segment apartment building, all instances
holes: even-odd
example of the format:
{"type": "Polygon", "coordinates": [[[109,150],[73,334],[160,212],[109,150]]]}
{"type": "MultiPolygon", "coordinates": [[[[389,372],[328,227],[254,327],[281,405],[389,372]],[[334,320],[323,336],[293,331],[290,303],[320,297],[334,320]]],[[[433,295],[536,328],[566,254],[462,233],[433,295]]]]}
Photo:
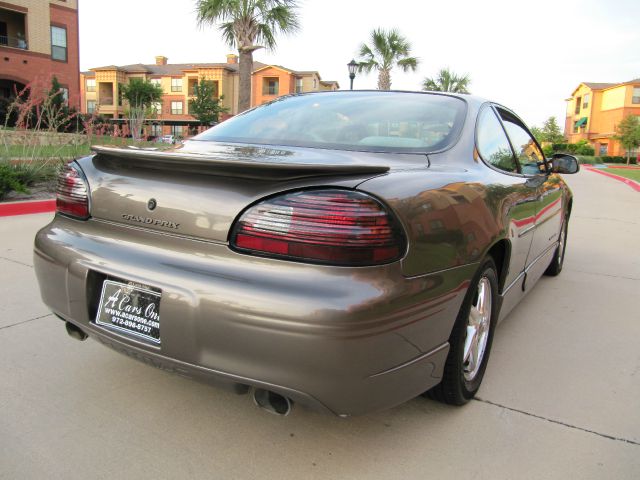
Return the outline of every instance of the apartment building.
{"type": "MultiPolygon", "coordinates": [[[[133,78],[139,78],[156,83],[162,87],[163,93],[162,101],[154,107],[154,114],[148,122],[147,134],[155,136],[169,134],[184,136],[194,133],[202,125],[189,113],[189,100],[194,98],[194,88],[202,78],[213,82],[215,91],[221,99],[221,104],[228,109],[227,117],[238,113],[238,97],[239,83],[237,55],[229,54],[225,63],[170,64],[166,56],[156,56],[154,64],[139,64],[120,66],[113,65],[95,68],[81,74],[81,112],[86,113],[96,113],[107,118],[123,121],[126,117],[126,107],[121,100],[120,86],[128,82],[133,78]]],[[[254,62],[254,69],[252,79],[252,106],[259,105],[285,94],[339,89],[338,83],[333,81],[323,81],[318,72],[312,71],[298,72],[287,68],[254,62]]]]}
{"type": "Polygon", "coordinates": [[[625,151],[618,141],[613,138],[616,133],[616,127],[622,119],[629,115],[635,115],[640,116],[640,78],[621,83],[598,83],[582,82],[573,92],[571,97],[567,99],[567,109],[565,127],[565,135],[570,143],[575,143],[581,140],[587,140],[594,148],[597,155],[626,155],[625,151]]]}
{"type": "Polygon", "coordinates": [[[48,85],[52,76],[56,76],[65,91],[70,105],[78,108],[80,103],[79,55],[78,38],[78,0],[1,0],[0,5],[0,97],[9,98],[32,82],[48,85]]]}

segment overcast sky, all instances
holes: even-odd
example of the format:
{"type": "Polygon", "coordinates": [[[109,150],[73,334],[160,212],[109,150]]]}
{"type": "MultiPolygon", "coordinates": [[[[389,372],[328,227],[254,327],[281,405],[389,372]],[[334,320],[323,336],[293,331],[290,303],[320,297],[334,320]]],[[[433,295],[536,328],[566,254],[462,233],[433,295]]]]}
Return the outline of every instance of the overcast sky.
{"type": "MultiPolygon", "coordinates": [[[[538,125],[551,115],[557,116],[561,126],[564,122],[565,100],[580,82],[621,82],[640,77],[640,0],[542,0],[525,2],[520,0],[460,0],[435,2],[426,0],[300,0],[301,31],[294,36],[280,37],[276,52],[258,50],[253,59],[268,64],[279,64],[295,70],[318,70],[323,80],[338,80],[342,89],[350,88],[346,64],[356,55],[359,44],[368,40],[372,28],[397,28],[411,42],[413,54],[421,59],[417,73],[392,72],[392,89],[419,90],[425,76],[434,76],[440,68],[448,66],[455,72],[469,74],[472,80],[471,92],[513,108],[529,125],[538,125]]],[[[166,55],[171,63],[223,62],[233,50],[224,44],[216,28],[199,29],[196,24],[193,0],[111,0],[107,2],[80,0],[80,61],[82,70],[112,64],[153,63],[155,55],[166,55]]],[[[377,75],[372,74],[356,76],[354,88],[376,88],[377,75]]]]}

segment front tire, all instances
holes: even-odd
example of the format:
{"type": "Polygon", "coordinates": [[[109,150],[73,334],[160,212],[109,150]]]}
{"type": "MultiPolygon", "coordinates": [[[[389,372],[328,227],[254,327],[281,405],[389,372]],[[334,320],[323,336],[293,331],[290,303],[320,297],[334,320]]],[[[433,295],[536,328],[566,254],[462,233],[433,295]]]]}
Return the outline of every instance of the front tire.
{"type": "Polygon", "coordinates": [[[488,361],[499,310],[497,271],[493,258],[489,257],[484,260],[472,281],[457,318],[449,340],[450,348],[444,369],[442,382],[427,392],[428,396],[444,403],[455,405],[463,405],[474,397],[480,386],[488,361]]]}
{"type": "Polygon", "coordinates": [[[563,222],[563,224],[561,228],[559,241],[555,252],[552,260],[550,264],[545,271],[544,274],[548,276],[555,276],[559,275],[562,270],[566,251],[566,247],[568,227],[568,219],[563,222]]]}

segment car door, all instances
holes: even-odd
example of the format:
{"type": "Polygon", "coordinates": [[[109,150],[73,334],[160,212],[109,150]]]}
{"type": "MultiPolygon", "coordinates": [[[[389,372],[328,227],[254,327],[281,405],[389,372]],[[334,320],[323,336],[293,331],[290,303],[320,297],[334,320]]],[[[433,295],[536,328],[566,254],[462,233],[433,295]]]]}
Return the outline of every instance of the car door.
{"type": "Polygon", "coordinates": [[[532,186],[536,187],[536,209],[533,223],[534,227],[530,252],[527,261],[527,267],[528,274],[527,285],[531,286],[542,274],[548,265],[548,261],[553,254],[560,231],[562,219],[562,194],[561,183],[557,175],[550,175],[550,169],[538,144],[523,123],[511,112],[498,108],[505,129],[515,153],[522,174],[532,186]]]}
{"type": "Polygon", "coordinates": [[[535,215],[538,196],[538,183],[522,174],[509,140],[495,108],[487,104],[479,114],[477,126],[476,145],[480,157],[495,173],[488,180],[487,190],[488,202],[496,211],[496,216],[504,218],[507,237],[510,243],[510,258],[508,268],[502,282],[504,295],[511,289],[511,294],[505,297],[504,312],[508,312],[513,304],[517,303],[523,288],[519,288],[527,262],[535,228],[535,215]]]}

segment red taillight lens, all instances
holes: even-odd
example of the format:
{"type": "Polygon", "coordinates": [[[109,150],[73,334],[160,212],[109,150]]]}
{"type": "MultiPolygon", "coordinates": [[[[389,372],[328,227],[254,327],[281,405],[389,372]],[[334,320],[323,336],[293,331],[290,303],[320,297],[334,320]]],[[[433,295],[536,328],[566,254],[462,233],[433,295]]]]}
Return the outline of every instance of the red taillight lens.
{"type": "Polygon", "coordinates": [[[87,219],[89,215],[88,187],[86,181],[77,167],[72,164],[67,164],[58,178],[56,194],[56,212],[80,219],[87,219]]]}
{"type": "Polygon", "coordinates": [[[399,259],[404,252],[405,244],[403,231],[378,201],[363,193],[336,189],[295,192],[263,201],[248,209],[237,222],[231,234],[231,246],[239,251],[268,256],[281,257],[314,263],[349,266],[360,266],[386,263],[399,259]]]}

